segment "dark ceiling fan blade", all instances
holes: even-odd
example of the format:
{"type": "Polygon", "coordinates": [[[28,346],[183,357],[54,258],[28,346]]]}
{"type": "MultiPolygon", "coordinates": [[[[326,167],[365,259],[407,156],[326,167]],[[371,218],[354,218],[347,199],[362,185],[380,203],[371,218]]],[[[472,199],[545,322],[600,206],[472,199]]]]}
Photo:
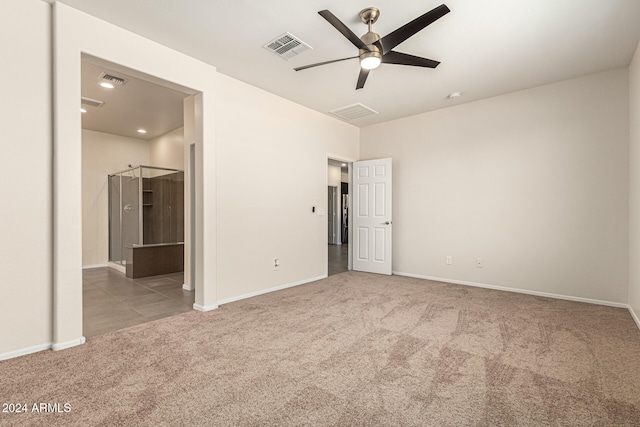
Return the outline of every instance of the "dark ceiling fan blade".
{"type": "Polygon", "coordinates": [[[354,57],[350,57],[333,60],[316,63],[294,68],[295,71],[299,71],[314,67],[342,61],[352,59],[358,58],[358,56],[352,56],[354,57]]]}
{"type": "Polygon", "coordinates": [[[442,4],[392,32],[382,38],[380,42],[383,47],[383,52],[388,53],[395,47],[412,36],[440,18],[450,12],[450,10],[446,5],[442,4]]]}
{"type": "Polygon", "coordinates": [[[414,66],[432,68],[436,68],[441,62],[400,52],[391,51],[382,56],[382,63],[383,63],[414,66]]]}
{"type": "Polygon", "coordinates": [[[334,15],[328,10],[324,10],[317,12],[325,19],[341,33],[355,46],[360,49],[367,49],[366,45],[362,41],[358,36],[354,34],[351,30],[334,15]]]}
{"type": "Polygon", "coordinates": [[[361,89],[363,88],[367,78],[370,70],[361,68],[359,74],[357,83],[356,90],[361,89]]]}

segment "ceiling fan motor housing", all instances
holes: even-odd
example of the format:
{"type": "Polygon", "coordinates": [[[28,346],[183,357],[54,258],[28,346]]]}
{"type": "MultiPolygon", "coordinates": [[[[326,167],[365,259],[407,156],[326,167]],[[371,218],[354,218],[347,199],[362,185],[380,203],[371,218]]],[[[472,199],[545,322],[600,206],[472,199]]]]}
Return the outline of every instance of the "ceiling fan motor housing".
{"type": "Polygon", "coordinates": [[[370,57],[376,57],[380,59],[382,58],[382,53],[376,42],[378,42],[380,38],[379,35],[373,32],[369,31],[361,37],[361,39],[368,49],[359,49],[359,54],[360,60],[370,57]]]}

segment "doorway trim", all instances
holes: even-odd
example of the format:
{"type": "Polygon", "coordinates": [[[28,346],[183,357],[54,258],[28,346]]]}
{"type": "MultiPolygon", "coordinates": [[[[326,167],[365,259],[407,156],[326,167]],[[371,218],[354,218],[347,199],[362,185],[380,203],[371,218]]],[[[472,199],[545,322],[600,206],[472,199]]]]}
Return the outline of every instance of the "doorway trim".
{"type": "MultiPolygon", "coordinates": [[[[194,139],[185,140],[186,167],[185,192],[185,218],[190,218],[185,223],[185,233],[184,237],[185,249],[185,264],[183,289],[187,291],[195,291],[196,264],[195,255],[196,251],[195,244],[197,239],[196,226],[196,196],[195,192],[196,186],[196,149],[194,139]]],[[[187,108],[187,101],[185,101],[185,112],[187,108]]],[[[189,108],[193,102],[189,102],[189,108]]]]}
{"type": "MultiPolygon", "coordinates": [[[[349,207],[352,205],[352,163],[357,161],[357,160],[334,154],[326,153],[325,164],[325,183],[324,190],[326,193],[328,186],[328,166],[329,160],[332,160],[348,164],[348,195],[349,207]]],[[[324,254],[324,276],[328,278],[328,249],[328,234],[327,232],[329,219],[327,214],[324,226],[324,245],[325,249],[324,254]]],[[[348,233],[348,265],[347,267],[348,271],[352,270],[352,228],[349,226],[348,233]]],[[[348,214],[348,224],[351,224],[351,218],[352,212],[350,208],[348,214]]],[[[324,211],[328,213],[328,206],[324,211]]]]}
{"type": "Polygon", "coordinates": [[[53,5],[53,222],[53,294],[52,349],[59,350],[85,343],[82,326],[82,250],[81,119],[79,110],[81,69],[81,55],[87,54],[139,72],[141,78],[187,93],[194,94],[196,133],[196,226],[198,238],[196,244],[196,301],[194,308],[204,311],[217,308],[216,283],[216,219],[215,90],[216,69],[212,66],[55,1],[53,5]]]}

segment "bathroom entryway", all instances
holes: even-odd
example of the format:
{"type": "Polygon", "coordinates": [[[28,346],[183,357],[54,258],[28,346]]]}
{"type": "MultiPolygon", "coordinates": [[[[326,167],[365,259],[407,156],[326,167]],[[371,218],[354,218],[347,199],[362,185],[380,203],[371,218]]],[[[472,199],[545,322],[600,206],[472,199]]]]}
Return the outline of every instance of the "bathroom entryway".
{"type": "Polygon", "coordinates": [[[178,273],[134,279],[127,278],[125,274],[108,267],[83,270],[83,319],[84,337],[91,337],[189,311],[193,308],[195,293],[183,290],[182,286],[184,281],[183,273],[178,273]]]}
{"type": "Polygon", "coordinates": [[[194,203],[193,193],[183,177],[191,171],[186,160],[193,138],[186,140],[195,119],[189,107],[188,94],[146,79],[135,71],[83,54],[82,63],[82,182],[83,245],[82,250],[83,336],[91,337],[192,310],[196,299],[195,285],[188,272],[184,273],[184,265],[192,265],[190,257],[185,263],[185,246],[192,242],[185,236],[191,224],[185,214],[194,203]]]}

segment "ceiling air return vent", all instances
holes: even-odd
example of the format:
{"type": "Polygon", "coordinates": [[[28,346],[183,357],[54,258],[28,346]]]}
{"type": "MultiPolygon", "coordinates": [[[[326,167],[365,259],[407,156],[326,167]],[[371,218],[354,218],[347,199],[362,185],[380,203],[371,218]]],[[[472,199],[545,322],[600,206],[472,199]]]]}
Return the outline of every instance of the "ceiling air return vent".
{"type": "Polygon", "coordinates": [[[351,105],[329,111],[329,113],[341,118],[349,121],[355,119],[370,115],[378,114],[378,112],[360,103],[351,105]]]}
{"type": "Polygon", "coordinates": [[[96,107],[100,107],[104,105],[104,102],[102,101],[92,99],[84,97],[82,97],[81,100],[81,104],[87,106],[96,107]]]}
{"type": "Polygon", "coordinates": [[[129,80],[124,78],[118,77],[104,72],[100,75],[99,82],[99,83],[106,82],[110,83],[115,86],[121,86],[125,84],[125,83],[129,80]]]}
{"type": "Polygon", "coordinates": [[[290,33],[286,32],[263,46],[266,49],[274,53],[283,59],[287,60],[307,50],[312,48],[311,46],[297,38],[290,33]]]}

